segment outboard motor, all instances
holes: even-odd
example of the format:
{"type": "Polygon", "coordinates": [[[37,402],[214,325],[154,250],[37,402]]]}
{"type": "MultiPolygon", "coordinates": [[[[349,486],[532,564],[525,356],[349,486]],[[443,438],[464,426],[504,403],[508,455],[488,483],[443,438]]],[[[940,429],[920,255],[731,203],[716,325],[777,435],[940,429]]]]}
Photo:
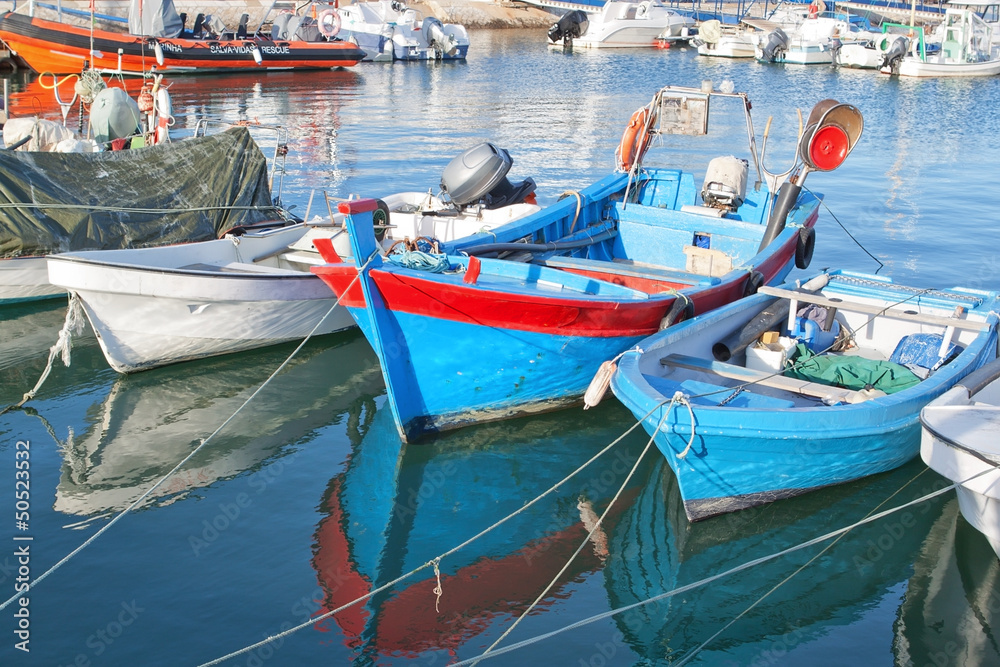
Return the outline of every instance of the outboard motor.
{"type": "Polygon", "coordinates": [[[566,14],[556,23],[551,26],[548,32],[548,38],[550,42],[554,44],[562,40],[564,45],[568,46],[572,44],[573,39],[579,37],[586,32],[589,26],[589,21],[586,13],[580,10],[574,10],[566,14]]]}
{"type": "Polygon", "coordinates": [[[422,33],[427,42],[428,46],[434,48],[436,52],[453,56],[456,52],[458,48],[454,40],[450,38],[445,32],[442,23],[437,18],[429,17],[424,19],[421,28],[422,33]]]}
{"type": "Polygon", "coordinates": [[[522,202],[534,192],[536,185],[531,177],[512,184],[506,177],[512,165],[512,159],[507,151],[491,143],[487,142],[470,148],[452,160],[443,171],[441,179],[441,188],[459,208],[472,204],[481,203],[488,209],[494,209],[522,202]]]}
{"type": "Polygon", "coordinates": [[[785,32],[781,28],[777,28],[769,34],[765,45],[762,49],[762,59],[766,62],[775,63],[787,49],[788,45],[788,38],[785,32]]]}
{"type": "Polygon", "coordinates": [[[883,53],[880,69],[884,71],[898,72],[899,63],[907,53],[909,46],[909,40],[904,36],[899,35],[894,39],[887,37],[880,42],[879,46],[883,53]]]}
{"type": "Polygon", "coordinates": [[[713,158],[708,165],[701,195],[706,206],[724,210],[735,211],[742,205],[745,199],[748,176],[748,161],[732,156],[713,158]]]}

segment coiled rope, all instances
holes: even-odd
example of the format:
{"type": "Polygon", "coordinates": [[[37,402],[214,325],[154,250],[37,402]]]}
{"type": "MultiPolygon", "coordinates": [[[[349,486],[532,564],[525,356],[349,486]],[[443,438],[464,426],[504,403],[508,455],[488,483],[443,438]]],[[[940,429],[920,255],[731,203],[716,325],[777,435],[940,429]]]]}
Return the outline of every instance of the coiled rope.
{"type": "Polygon", "coordinates": [[[451,266],[447,256],[443,254],[434,254],[418,250],[408,250],[401,253],[390,254],[386,256],[386,259],[393,264],[406,268],[433,273],[441,273],[445,271],[451,266]]]}
{"type": "Polygon", "coordinates": [[[89,69],[82,72],[73,88],[78,96],[79,95],[84,104],[90,105],[98,94],[108,86],[97,70],[89,69]]]}
{"type": "MultiPolygon", "coordinates": [[[[60,560],[39,576],[30,581],[24,589],[20,590],[0,605],[0,611],[18,599],[27,595],[29,591],[96,540],[132,510],[137,507],[158,488],[195,456],[231,422],[267,387],[276,376],[282,372],[339,305],[341,300],[339,297],[309,333],[289,355],[261,385],[238,407],[235,412],[169,471],[130,504],[79,546],[60,560]]],[[[360,269],[344,293],[346,294],[377,255],[376,250],[360,269]]]]}

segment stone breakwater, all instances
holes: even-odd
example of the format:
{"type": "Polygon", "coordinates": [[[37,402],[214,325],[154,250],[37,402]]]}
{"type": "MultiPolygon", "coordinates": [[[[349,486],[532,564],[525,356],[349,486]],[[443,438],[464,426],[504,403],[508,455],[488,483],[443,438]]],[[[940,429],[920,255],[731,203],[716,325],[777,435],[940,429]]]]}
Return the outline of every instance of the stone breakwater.
{"type": "MultiPolygon", "coordinates": [[[[541,9],[514,2],[496,2],[473,0],[422,0],[408,5],[426,17],[433,16],[444,22],[461,24],[471,29],[538,28],[547,28],[557,19],[554,15],[541,9]]],[[[246,13],[250,16],[249,24],[253,29],[264,20],[272,19],[263,15],[271,5],[270,0],[247,0],[237,3],[230,0],[175,0],[176,10],[187,14],[189,28],[198,12],[218,16],[227,26],[236,27],[242,14],[246,13]]],[[[127,16],[128,0],[95,0],[95,13],[123,17],[127,16]]],[[[62,8],[89,11],[88,0],[62,0],[62,8]]],[[[35,14],[55,19],[54,13],[39,9],[35,14]]],[[[87,22],[83,19],[69,20],[69,16],[63,16],[64,20],[82,25],[87,22]]]]}

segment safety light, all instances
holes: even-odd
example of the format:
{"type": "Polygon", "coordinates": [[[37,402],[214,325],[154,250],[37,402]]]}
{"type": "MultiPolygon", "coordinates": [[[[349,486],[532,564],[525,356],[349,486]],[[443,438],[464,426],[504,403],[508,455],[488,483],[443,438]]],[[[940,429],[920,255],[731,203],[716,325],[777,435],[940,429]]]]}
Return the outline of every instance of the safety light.
{"type": "Polygon", "coordinates": [[[839,167],[853,149],[862,133],[864,124],[863,117],[859,110],[854,106],[827,99],[816,104],[810,114],[805,131],[800,139],[799,148],[800,157],[810,169],[820,171],[830,171],[839,167]]]}

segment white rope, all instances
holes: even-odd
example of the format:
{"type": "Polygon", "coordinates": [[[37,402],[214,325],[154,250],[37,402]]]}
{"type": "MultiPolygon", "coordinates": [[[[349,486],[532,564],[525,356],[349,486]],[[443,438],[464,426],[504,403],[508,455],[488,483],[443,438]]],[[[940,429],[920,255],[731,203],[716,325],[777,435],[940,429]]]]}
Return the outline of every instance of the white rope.
{"type": "Polygon", "coordinates": [[[497,650],[487,656],[482,655],[452,664],[450,667],[458,667],[471,664],[484,658],[493,658],[545,640],[571,630],[603,620],[645,605],[678,595],[701,587],[725,577],[801,550],[848,532],[859,526],[873,522],[906,508],[917,505],[956,488],[957,484],[953,484],[894,508],[872,515],[846,527],[838,529],[773,554],[749,561],[720,573],[638,602],[597,614],[558,629],[528,639],[497,650]]]}
{"type": "Polygon", "coordinates": [[[22,209],[26,208],[64,210],[80,210],[102,212],[148,213],[152,214],[165,213],[180,213],[210,211],[263,211],[267,212],[282,211],[277,205],[255,206],[209,206],[166,208],[148,208],[74,204],[67,204],[32,202],[9,202],[0,204],[0,210],[10,208],[22,209]]]}
{"type": "MultiPolygon", "coordinates": [[[[265,389],[276,376],[282,372],[337,307],[341,301],[339,297],[327,312],[301,342],[277,368],[237,409],[232,415],[228,418],[194,449],[146,491],[78,547],[68,554],[39,576],[31,581],[28,586],[0,604],[0,610],[4,609],[17,599],[23,597],[39,583],[96,540],[127,514],[142,503],[147,497],[180,469],[232,421],[236,418],[238,414],[265,389]]],[[[346,294],[375,256],[375,252],[359,270],[358,274],[344,292],[346,294]]]]}
{"type": "Polygon", "coordinates": [[[432,560],[434,570],[434,574],[436,578],[436,585],[432,592],[436,595],[435,606],[436,613],[440,613],[439,604],[443,591],[440,574],[440,557],[439,557],[432,560]]]}
{"type": "MultiPolygon", "coordinates": [[[[840,535],[806,562],[774,586],[726,624],[704,642],[686,655],[678,662],[676,667],[681,667],[691,661],[696,655],[741,618],[751,611],[773,593],[804,570],[837,544],[847,533],[840,535]]],[[[929,470],[925,467],[905,484],[880,503],[870,512],[869,516],[890,501],[929,470]]]]}
{"type": "Polygon", "coordinates": [[[693,410],[688,397],[678,389],[671,399],[670,403],[665,412],[665,415],[671,411],[677,403],[687,407],[689,415],[691,428],[691,433],[686,448],[676,456],[677,458],[684,459],[690,451],[695,439],[695,418],[693,410]]]}
{"type": "MultiPolygon", "coordinates": [[[[320,622],[340,612],[364,601],[398,584],[428,567],[436,566],[444,558],[459,551],[525,511],[556,490],[614,447],[633,431],[641,425],[643,420],[639,420],[609,444],[560,481],[521,507],[465,541],[431,560],[356,599],[293,627],[201,665],[198,667],[211,667],[249,652],[320,622]]],[[[646,414],[647,418],[656,408],[646,414]]]]}
{"type": "MultiPolygon", "coordinates": [[[[641,453],[616,493],[581,543],[559,571],[525,611],[504,631],[500,637],[481,654],[477,661],[494,650],[543,599],[564,574],[568,568],[591,540],[612,508],[618,500],[654,441],[656,430],[654,435],[650,437],[641,453]]],[[[662,420],[666,418],[666,413],[664,413],[662,420]]]]}
{"type": "Polygon", "coordinates": [[[57,356],[61,358],[62,364],[68,368],[71,364],[71,355],[72,335],[82,333],[85,321],[81,303],[78,296],[74,293],[70,297],[67,311],[63,326],[58,334],[57,341],[50,349],[46,366],[35,385],[31,390],[24,394],[20,402],[6,407],[0,413],[4,414],[9,411],[23,407],[29,400],[33,399],[50,374],[57,356]]]}

